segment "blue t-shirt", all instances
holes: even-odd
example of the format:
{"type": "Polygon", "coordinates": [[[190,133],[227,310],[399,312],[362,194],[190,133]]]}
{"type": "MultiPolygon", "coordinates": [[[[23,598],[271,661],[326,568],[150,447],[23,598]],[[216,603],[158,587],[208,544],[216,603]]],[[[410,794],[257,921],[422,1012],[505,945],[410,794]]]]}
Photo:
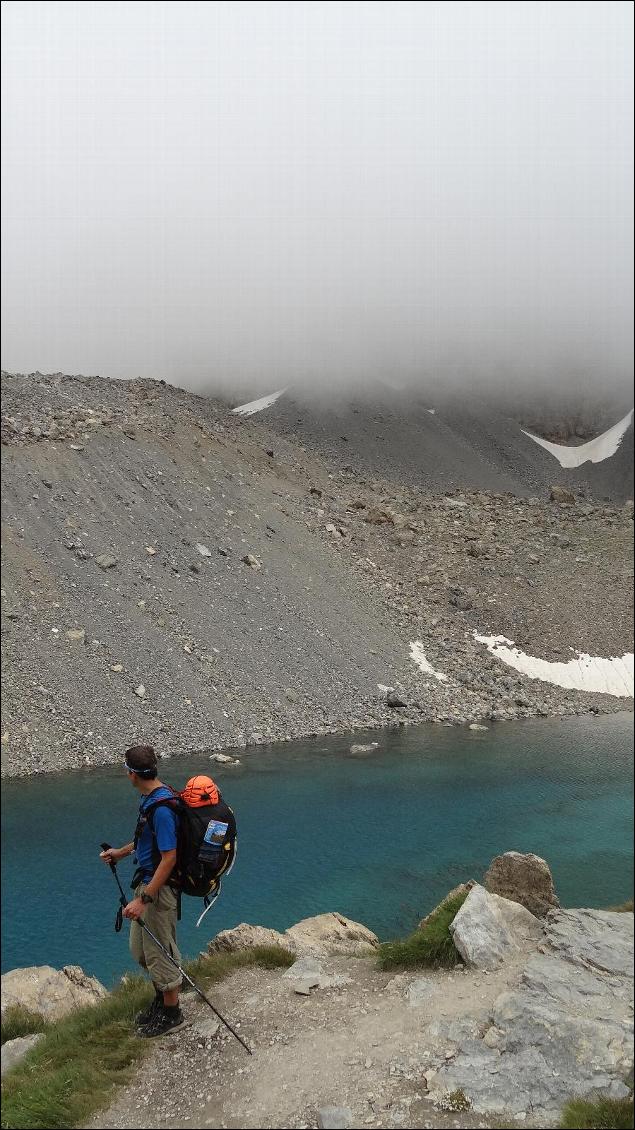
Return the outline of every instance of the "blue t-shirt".
{"type": "MultiPolygon", "coordinates": [[[[152,825],[144,821],[136,849],[137,864],[142,873],[142,882],[149,882],[155,872],[155,864],[153,860],[153,839],[152,828],[154,832],[154,841],[161,853],[177,849],[178,816],[170,806],[160,805],[151,815],[152,825]]],[[[165,786],[161,786],[142,799],[139,809],[140,819],[143,820],[146,809],[153,806],[160,799],[174,797],[173,791],[165,786]]]]}

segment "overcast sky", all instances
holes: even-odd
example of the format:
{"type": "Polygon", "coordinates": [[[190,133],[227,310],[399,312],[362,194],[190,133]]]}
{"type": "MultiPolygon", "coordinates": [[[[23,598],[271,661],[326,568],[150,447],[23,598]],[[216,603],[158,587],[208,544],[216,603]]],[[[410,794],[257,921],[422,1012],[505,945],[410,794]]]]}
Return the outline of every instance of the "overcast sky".
{"type": "Polygon", "coordinates": [[[165,378],[187,387],[266,390],[301,382],[324,387],[362,378],[497,380],[625,384],[632,367],[632,3],[190,3],[4,3],[3,12],[3,368],[165,378]]]}

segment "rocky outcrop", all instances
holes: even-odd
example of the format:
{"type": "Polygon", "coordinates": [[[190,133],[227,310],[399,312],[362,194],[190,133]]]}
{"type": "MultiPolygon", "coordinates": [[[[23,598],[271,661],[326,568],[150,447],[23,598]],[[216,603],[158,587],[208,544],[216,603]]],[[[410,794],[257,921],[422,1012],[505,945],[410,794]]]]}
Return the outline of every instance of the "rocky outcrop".
{"type": "Polygon", "coordinates": [[[379,939],[370,929],[337,913],[328,913],[305,919],[290,928],[286,933],[295,951],[300,954],[306,952],[328,956],[333,955],[359,956],[373,952],[379,945],[379,939]]]}
{"type": "Polygon", "coordinates": [[[541,924],[531,913],[519,904],[490,893],[475,883],[450,926],[455,946],[466,963],[483,970],[496,969],[510,954],[535,945],[542,934],[541,924]]]}
{"type": "Polygon", "coordinates": [[[559,1111],[572,1094],[583,1097],[597,1092],[618,1098],[629,1094],[625,1080],[633,1061],[632,1014],[633,915],[589,910],[554,910],[548,914],[543,942],[528,959],[517,988],[502,993],[479,1025],[438,1025],[435,1034],[442,1047],[452,1046],[444,1062],[431,1063],[426,1075],[429,1094],[434,1097],[462,1089],[476,1112],[503,1114],[524,1119],[531,1125],[548,1126],[559,1120],[559,1111]]]}
{"type": "Polygon", "coordinates": [[[44,1033],[35,1033],[29,1035],[18,1037],[3,1044],[1,1050],[1,1057],[0,1076],[4,1076],[6,1072],[15,1067],[38,1042],[42,1037],[44,1033]]]}
{"type": "Polygon", "coordinates": [[[534,854],[509,851],[493,859],[485,875],[483,885],[490,892],[519,903],[537,917],[544,917],[548,911],[560,905],[555,890],[550,867],[544,859],[534,854]]]}
{"type": "Polygon", "coordinates": [[[275,930],[261,926],[254,926],[246,923],[242,923],[234,928],[219,932],[209,943],[207,951],[211,953],[228,952],[236,952],[257,947],[277,946],[292,952],[292,947],[287,936],[275,930]]]}
{"type": "Polygon", "coordinates": [[[585,909],[572,909],[549,915],[548,923],[547,944],[562,958],[580,967],[619,977],[633,978],[633,914],[585,909]]]}
{"type": "Polygon", "coordinates": [[[306,954],[325,956],[343,955],[354,956],[371,953],[379,946],[379,939],[371,930],[336,913],[327,913],[303,920],[282,933],[262,926],[251,926],[244,923],[230,930],[222,931],[211,940],[208,947],[209,952],[232,952],[257,946],[279,946],[299,956],[306,954]]]}
{"type": "Polygon", "coordinates": [[[20,1006],[49,1020],[58,1020],[76,1008],[96,1004],[107,995],[107,990],[97,979],[88,975],[78,966],[65,966],[61,971],[49,966],[16,968],[1,976],[2,1014],[10,1007],[20,1006]]]}

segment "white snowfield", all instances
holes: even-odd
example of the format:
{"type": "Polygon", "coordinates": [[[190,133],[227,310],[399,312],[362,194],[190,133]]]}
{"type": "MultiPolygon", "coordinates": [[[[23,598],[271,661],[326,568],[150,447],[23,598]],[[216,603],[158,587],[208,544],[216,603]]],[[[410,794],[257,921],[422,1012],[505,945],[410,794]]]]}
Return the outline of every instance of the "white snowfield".
{"type": "Polygon", "coordinates": [[[503,636],[484,636],[474,632],[474,638],[486,646],[493,656],[531,678],[538,679],[568,689],[608,694],[617,697],[634,697],[634,654],[630,653],[610,658],[597,657],[578,652],[577,657],[565,662],[549,661],[523,653],[512,641],[503,636]]]}
{"type": "Polygon", "coordinates": [[[426,657],[423,645],[421,641],[412,641],[410,644],[410,652],[411,658],[417,665],[422,673],[430,675],[441,682],[447,682],[449,677],[445,674],[437,671],[429,662],[426,657]]]}
{"type": "Polygon", "coordinates": [[[286,391],[285,387],[264,397],[239,406],[232,410],[233,414],[237,414],[243,416],[250,416],[260,412],[273,404],[286,391]]]}
{"type": "Polygon", "coordinates": [[[558,461],[563,468],[577,468],[586,462],[599,463],[611,457],[618,451],[623,437],[631,422],[634,410],[631,410],[626,416],[601,435],[579,446],[571,447],[553,443],[522,429],[523,434],[527,436],[551,453],[558,461]]]}

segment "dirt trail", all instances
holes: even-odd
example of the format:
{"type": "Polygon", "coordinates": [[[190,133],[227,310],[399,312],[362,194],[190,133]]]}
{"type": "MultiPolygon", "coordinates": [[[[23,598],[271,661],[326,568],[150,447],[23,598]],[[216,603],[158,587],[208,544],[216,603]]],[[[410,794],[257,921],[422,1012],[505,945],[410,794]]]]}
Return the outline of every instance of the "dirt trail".
{"type": "Polygon", "coordinates": [[[255,1051],[251,1059],[223,1028],[210,1038],[204,1034],[208,1010],[190,995],[183,1002],[190,1025],[155,1046],[137,1079],[89,1129],[142,1127],[257,1128],[261,1130],[317,1127],[319,1110],[328,1106],[350,1108],[355,1128],[487,1127],[493,1123],[472,1113],[440,1110],[426,1098],[425,1069],[438,1043],[435,1024],[454,1019],[473,1019],[475,1028],[487,1023],[488,1010],[500,992],[518,983],[525,954],[495,973],[455,972],[393,974],[378,972],[372,959],[332,958],[325,960],[325,973],[349,979],[341,986],[314,989],[309,997],[297,994],[283,971],[241,970],[213,992],[213,1000],[229,1020],[240,1018],[240,1031],[255,1051]],[[422,1003],[412,1001],[416,991],[422,1003]]]}

